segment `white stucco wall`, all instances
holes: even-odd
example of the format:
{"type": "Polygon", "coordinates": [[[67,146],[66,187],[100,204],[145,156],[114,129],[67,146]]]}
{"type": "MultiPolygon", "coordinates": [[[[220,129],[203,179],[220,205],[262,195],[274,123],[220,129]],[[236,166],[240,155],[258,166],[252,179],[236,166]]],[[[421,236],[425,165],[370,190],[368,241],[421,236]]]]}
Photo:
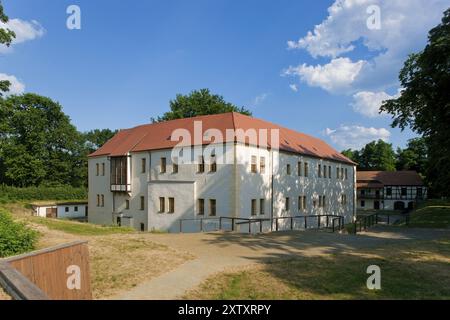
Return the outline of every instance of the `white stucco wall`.
{"type": "Polygon", "coordinates": [[[71,204],[69,205],[58,205],[57,208],[57,217],[62,219],[73,218],[79,218],[86,217],[86,204],[71,204]],[[66,208],[68,208],[68,210],[66,213],[66,208]],[[77,207],[77,212],[76,210],[77,207]]]}
{"type": "MultiPolygon", "coordinates": [[[[210,172],[209,159],[205,157],[205,172],[198,173],[197,157],[190,157],[195,163],[180,163],[178,173],[172,173],[171,150],[159,150],[148,152],[132,153],[130,160],[131,192],[111,193],[109,180],[110,164],[107,157],[98,157],[89,159],[89,222],[103,224],[111,224],[116,222],[117,217],[122,217],[122,225],[128,223],[137,229],[144,223],[145,230],[178,229],[179,218],[209,218],[209,199],[216,199],[216,216],[251,218],[251,199],[257,199],[257,218],[270,218],[272,205],[272,169],[275,173],[273,181],[274,217],[320,214],[345,215],[346,223],[352,220],[355,201],[355,177],[354,166],[295,154],[272,152],[268,150],[240,144],[228,143],[223,148],[223,153],[216,150],[217,160],[217,172],[210,172]],[[159,213],[159,197],[175,197],[175,214],[159,213]],[[331,178],[318,178],[317,165],[320,164],[333,167],[331,178]],[[297,164],[299,162],[309,162],[309,177],[297,176],[297,164]],[[336,167],[345,167],[348,171],[348,180],[336,179],[336,167]],[[313,207],[313,200],[325,194],[326,208],[313,207]],[[198,216],[197,199],[205,199],[205,216],[198,216]],[[96,176],[96,163],[105,163],[105,176],[96,176]],[[298,196],[306,196],[306,210],[298,211],[298,196]],[[258,173],[251,173],[251,159],[253,155],[257,156],[258,173]],[[103,194],[105,199],[104,207],[97,207],[96,194],[103,194]],[[166,173],[161,173],[159,160],[166,157],[166,173]],[[260,157],[265,157],[265,174],[260,173],[260,157]],[[284,206],[286,196],[290,198],[290,210],[286,213],[284,206]],[[260,199],[264,199],[265,214],[260,216],[260,199]],[[347,194],[347,205],[341,205],[341,194],[347,194]],[[142,158],[146,160],[146,172],[142,174],[141,165],[142,158]],[[225,163],[219,156],[229,159],[236,157],[236,161],[225,163]],[[291,166],[291,175],[286,175],[286,166],[289,162],[291,166]],[[145,209],[140,208],[141,197],[144,197],[145,209]],[[130,208],[126,209],[126,200],[129,200],[130,208]]],[[[180,161],[188,152],[184,150],[179,156],[180,161]]],[[[270,224],[266,223],[263,230],[270,230],[270,224]]],[[[190,154],[201,149],[198,145],[190,154]]],[[[248,225],[243,225],[243,231],[248,230],[248,225]]],[[[255,229],[259,230],[259,226],[255,225],[255,229]]]]}

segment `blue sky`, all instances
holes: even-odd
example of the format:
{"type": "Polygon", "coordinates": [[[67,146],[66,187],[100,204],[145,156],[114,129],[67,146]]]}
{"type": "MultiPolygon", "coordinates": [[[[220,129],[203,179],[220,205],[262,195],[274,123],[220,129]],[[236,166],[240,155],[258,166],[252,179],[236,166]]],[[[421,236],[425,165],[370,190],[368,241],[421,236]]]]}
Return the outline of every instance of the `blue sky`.
{"type": "Polygon", "coordinates": [[[396,76],[406,55],[424,47],[428,30],[439,22],[448,1],[431,0],[389,1],[332,1],[192,0],[188,1],[98,0],[2,0],[5,10],[20,36],[10,50],[0,49],[0,76],[14,79],[16,92],[36,92],[59,101],[78,129],[83,131],[96,128],[125,128],[144,123],[168,110],[170,100],[178,93],[187,93],[194,89],[209,88],[237,105],[249,108],[255,116],[322,138],[340,150],[347,147],[356,147],[380,137],[401,147],[414,134],[390,128],[390,116],[376,115],[373,111],[379,99],[397,95],[399,87],[396,76]],[[81,30],[68,30],[66,8],[73,3],[81,8],[81,30]],[[380,28],[372,31],[365,22],[371,15],[366,9],[374,3],[380,10],[380,28]]]}

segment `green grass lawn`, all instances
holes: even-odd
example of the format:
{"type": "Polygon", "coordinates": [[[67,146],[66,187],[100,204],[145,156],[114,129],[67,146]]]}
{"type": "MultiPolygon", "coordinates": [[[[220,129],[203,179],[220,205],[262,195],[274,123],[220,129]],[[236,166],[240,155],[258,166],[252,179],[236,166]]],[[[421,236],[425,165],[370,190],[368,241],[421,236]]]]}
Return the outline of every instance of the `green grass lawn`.
{"type": "Polygon", "coordinates": [[[250,267],[242,271],[219,274],[209,279],[198,288],[188,293],[184,298],[193,299],[284,299],[418,299],[450,299],[450,239],[428,242],[414,241],[405,246],[392,246],[355,253],[345,253],[287,259],[279,259],[266,262],[256,267],[250,267]],[[366,270],[369,265],[378,265],[381,269],[381,290],[369,290],[366,285],[367,277],[366,270]]]}
{"type": "Polygon", "coordinates": [[[54,219],[38,217],[30,217],[30,221],[47,227],[52,230],[56,230],[65,232],[70,234],[90,236],[131,233],[136,232],[134,229],[126,227],[110,226],[103,226],[80,222],[66,220],[54,219]]]}
{"type": "Polygon", "coordinates": [[[439,228],[450,228],[450,200],[427,200],[424,204],[420,205],[418,209],[412,212],[409,226],[412,227],[439,228]]]}
{"type": "Polygon", "coordinates": [[[22,201],[4,204],[0,204],[0,208],[12,213],[14,219],[23,221],[27,223],[33,223],[45,226],[52,230],[56,230],[76,235],[89,236],[132,233],[136,232],[134,229],[126,227],[110,226],[104,226],[70,220],[55,219],[32,216],[31,205],[27,202],[22,201]]]}

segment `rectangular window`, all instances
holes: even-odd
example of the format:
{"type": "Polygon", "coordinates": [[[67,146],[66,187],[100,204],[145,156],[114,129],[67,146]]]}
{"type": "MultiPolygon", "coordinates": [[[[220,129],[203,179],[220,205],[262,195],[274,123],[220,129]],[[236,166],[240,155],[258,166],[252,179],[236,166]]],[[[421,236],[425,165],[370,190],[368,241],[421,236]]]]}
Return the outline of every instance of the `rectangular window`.
{"type": "Polygon", "coordinates": [[[99,176],[99,169],[100,171],[99,167],[99,163],[96,163],[96,176],[99,176]]]}
{"type": "Polygon", "coordinates": [[[166,158],[164,157],[163,156],[160,160],[160,173],[166,173],[166,158]]]}
{"type": "Polygon", "coordinates": [[[78,212],[78,206],[75,206],[74,209],[75,212],[78,212]]]}
{"type": "Polygon", "coordinates": [[[326,178],[327,178],[327,167],[325,164],[323,167],[323,177],[326,178]]]}
{"type": "Polygon", "coordinates": [[[391,189],[390,187],[386,189],[386,195],[388,196],[392,196],[392,187],[391,189]]]}
{"type": "Polygon", "coordinates": [[[290,164],[287,164],[286,171],[287,175],[290,175],[291,173],[291,168],[290,164]]]}
{"type": "Polygon", "coordinates": [[[69,207],[65,207],[65,212],[69,212],[69,207]]]}
{"type": "Polygon", "coordinates": [[[256,216],[257,214],[257,201],[256,199],[252,199],[251,202],[251,214],[252,216],[256,216]]]}
{"type": "Polygon", "coordinates": [[[141,160],[141,173],[145,173],[146,171],[146,160],[147,159],[143,158],[141,160]]]}
{"type": "Polygon", "coordinates": [[[328,166],[328,178],[332,179],[331,178],[331,174],[332,176],[331,170],[331,166],[328,166]]]}
{"type": "Polygon", "coordinates": [[[105,176],[105,163],[102,163],[102,176],[105,176]]]}
{"type": "Polygon", "coordinates": [[[417,196],[418,198],[422,198],[423,194],[423,189],[421,188],[417,188],[417,192],[416,190],[417,196]]]}
{"type": "Polygon", "coordinates": [[[266,167],[265,161],[265,157],[260,157],[260,173],[264,174],[265,172],[265,165],[266,167]]]}
{"type": "Polygon", "coordinates": [[[285,210],[288,211],[290,210],[290,199],[291,198],[287,197],[285,199],[285,210]]]}
{"type": "Polygon", "coordinates": [[[102,193],[101,198],[101,206],[104,207],[104,202],[105,204],[104,200],[104,196],[102,193]]]}
{"type": "Polygon", "coordinates": [[[264,199],[260,199],[260,215],[264,215],[265,213],[265,201],[264,199]]]}
{"type": "Polygon", "coordinates": [[[298,167],[298,176],[301,176],[302,174],[302,169],[301,162],[298,162],[297,166],[298,165],[297,169],[298,167]]]}
{"type": "Polygon", "coordinates": [[[349,169],[345,168],[345,180],[348,180],[348,170],[349,169]]]}
{"type": "Polygon", "coordinates": [[[322,203],[322,196],[319,195],[319,205],[318,203],[319,208],[321,208],[323,204],[322,203]]]}
{"type": "Polygon", "coordinates": [[[125,200],[125,209],[128,210],[129,210],[130,206],[130,200],[126,199],[128,200],[125,200]]]}
{"type": "Polygon", "coordinates": [[[203,199],[198,199],[198,206],[197,211],[198,209],[197,214],[200,215],[204,215],[205,209],[205,200],[203,199]]]}
{"type": "Polygon", "coordinates": [[[321,164],[318,164],[318,177],[320,178],[322,175],[321,164]]]}
{"type": "Polygon", "coordinates": [[[164,213],[165,211],[165,199],[164,197],[160,197],[159,200],[159,213],[164,213]]]}
{"type": "Polygon", "coordinates": [[[303,211],[304,210],[303,205],[303,196],[299,196],[298,199],[298,209],[299,211],[303,211]]]}
{"type": "Polygon", "coordinates": [[[217,172],[217,166],[216,159],[215,155],[213,155],[211,156],[210,165],[210,172],[217,172]]]}
{"type": "Polygon", "coordinates": [[[100,205],[100,196],[101,195],[97,194],[97,207],[101,206],[100,205]]]}
{"type": "Polygon", "coordinates": [[[257,173],[257,158],[256,156],[252,156],[251,159],[251,172],[253,173],[257,173]]]}
{"type": "Polygon", "coordinates": [[[140,210],[144,210],[145,208],[145,198],[146,197],[142,196],[140,198],[140,210]]]}
{"type": "Polygon", "coordinates": [[[140,223],[140,231],[143,232],[145,231],[145,224],[144,223],[140,223]]]}
{"type": "Polygon", "coordinates": [[[326,206],[326,197],[324,196],[322,196],[322,207],[325,208],[326,206]]]}
{"type": "Polygon", "coordinates": [[[127,166],[128,158],[125,156],[121,157],[112,157],[110,161],[111,186],[112,185],[125,185],[129,182],[126,180],[128,179],[127,174],[127,166]]]}
{"type": "Polygon", "coordinates": [[[209,215],[212,216],[216,216],[216,200],[214,199],[210,199],[209,202],[210,207],[209,208],[209,215]]]}
{"type": "Polygon", "coordinates": [[[169,208],[168,213],[174,213],[175,211],[175,199],[172,197],[167,198],[169,199],[169,208]]]}
{"type": "Polygon", "coordinates": [[[304,210],[306,210],[307,206],[306,205],[306,196],[303,196],[303,204],[302,205],[304,210]]]}
{"type": "Polygon", "coordinates": [[[347,196],[344,194],[343,193],[341,201],[342,205],[346,205],[347,203],[347,196]]]}
{"type": "Polygon", "coordinates": [[[401,188],[401,196],[406,196],[407,194],[407,188],[401,188]]]}
{"type": "Polygon", "coordinates": [[[344,169],[342,166],[341,169],[340,178],[343,180],[345,178],[344,173],[344,169]]]}
{"type": "Polygon", "coordinates": [[[205,169],[204,157],[203,156],[199,156],[198,159],[198,168],[197,172],[200,173],[204,173],[205,169]]]}
{"type": "Polygon", "coordinates": [[[340,168],[338,167],[336,167],[336,179],[340,179],[339,172],[340,174],[340,168]]]}
{"type": "Polygon", "coordinates": [[[365,207],[365,202],[363,199],[361,202],[361,207],[365,207]]]}
{"type": "Polygon", "coordinates": [[[173,157],[172,168],[172,173],[176,174],[177,172],[178,174],[179,168],[178,163],[178,159],[176,156],[174,159],[173,157]]]}
{"type": "Polygon", "coordinates": [[[307,162],[305,162],[304,165],[304,176],[307,177],[308,177],[308,166],[309,166],[307,162]]]}

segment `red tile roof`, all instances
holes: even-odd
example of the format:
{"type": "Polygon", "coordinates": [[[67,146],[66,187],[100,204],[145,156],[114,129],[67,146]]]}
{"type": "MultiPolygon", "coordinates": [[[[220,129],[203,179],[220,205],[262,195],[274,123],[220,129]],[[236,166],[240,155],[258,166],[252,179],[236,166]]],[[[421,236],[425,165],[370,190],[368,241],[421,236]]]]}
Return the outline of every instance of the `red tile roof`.
{"type": "Polygon", "coordinates": [[[420,176],[417,172],[413,171],[357,171],[357,177],[358,187],[362,186],[365,183],[380,183],[384,185],[395,186],[422,186],[423,182],[420,176]]]}
{"type": "MultiPolygon", "coordinates": [[[[225,142],[236,141],[244,143],[249,141],[241,141],[241,138],[229,137],[226,136],[226,129],[234,130],[263,129],[268,129],[267,135],[268,137],[267,146],[273,145],[270,138],[270,129],[279,129],[279,146],[280,150],[352,164],[355,164],[351,160],[341,154],[323,141],[314,137],[285,128],[279,126],[269,122],[237,113],[230,112],[221,114],[200,116],[191,118],[179,119],[158,123],[143,125],[129,129],[121,130],[103,146],[93,153],[89,155],[90,157],[101,156],[121,156],[125,155],[129,152],[136,152],[172,148],[178,144],[178,141],[171,141],[171,136],[176,129],[186,129],[194,138],[194,121],[201,121],[202,127],[202,135],[209,129],[217,129],[222,133],[224,141],[213,141],[216,142],[225,142]]],[[[207,137],[203,136],[202,144],[209,144],[207,137]]],[[[258,145],[265,146],[264,142],[258,140],[258,145]]]]}

